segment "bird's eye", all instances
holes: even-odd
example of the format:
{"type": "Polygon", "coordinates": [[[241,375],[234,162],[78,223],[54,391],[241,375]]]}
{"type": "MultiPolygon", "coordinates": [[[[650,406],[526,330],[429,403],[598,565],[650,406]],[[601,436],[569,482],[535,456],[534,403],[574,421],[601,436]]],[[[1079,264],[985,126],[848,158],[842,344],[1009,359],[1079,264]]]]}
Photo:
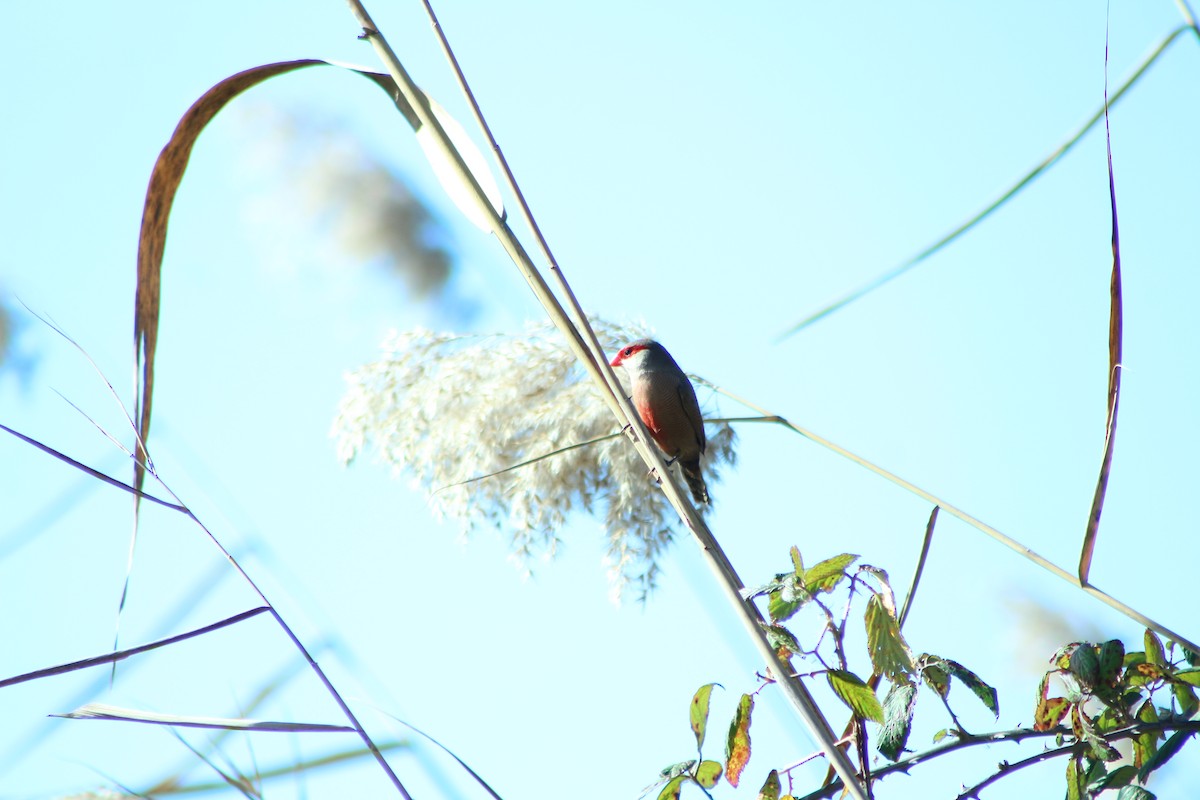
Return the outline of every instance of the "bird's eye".
{"type": "Polygon", "coordinates": [[[631,355],[633,351],[633,347],[627,347],[623,350],[622,355],[627,357],[631,355]]]}

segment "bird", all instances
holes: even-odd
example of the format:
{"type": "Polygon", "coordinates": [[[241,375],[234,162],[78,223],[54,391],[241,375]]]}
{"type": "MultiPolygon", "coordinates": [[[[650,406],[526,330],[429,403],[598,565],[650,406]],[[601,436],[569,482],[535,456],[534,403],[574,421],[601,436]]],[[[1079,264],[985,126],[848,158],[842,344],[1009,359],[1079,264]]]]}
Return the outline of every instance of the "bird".
{"type": "Polygon", "coordinates": [[[633,405],[657,446],[672,462],[677,461],[696,504],[710,504],[710,499],[701,471],[700,460],[706,449],[705,429],[695,391],[689,379],[663,345],[651,339],[640,339],[621,348],[610,364],[613,368],[624,367],[631,381],[633,405]]]}

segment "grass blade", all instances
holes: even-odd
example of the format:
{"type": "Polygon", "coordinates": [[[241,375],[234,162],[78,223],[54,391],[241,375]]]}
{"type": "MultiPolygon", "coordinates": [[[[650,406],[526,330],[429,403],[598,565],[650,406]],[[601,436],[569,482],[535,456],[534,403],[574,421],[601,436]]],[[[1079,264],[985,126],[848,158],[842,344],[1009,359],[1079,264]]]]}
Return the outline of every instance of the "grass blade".
{"type": "Polygon", "coordinates": [[[804,318],[781,334],[776,341],[785,339],[863,297],[912,269],[970,230],[1013,197],[1059,160],[1077,144],[1088,131],[1102,119],[1107,119],[1108,108],[1115,105],[1129,88],[1136,82],[1182,32],[1193,29],[1193,25],[1184,25],[1174,30],[1156,45],[1106,103],[1069,138],[1015,184],[981,211],[908,260],[872,280],[866,284],[804,318]]]}
{"type": "Polygon", "coordinates": [[[177,715],[122,708],[93,702],[69,713],[50,715],[67,719],[97,719],[135,722],[176,727],[187,727],[224,730],[279,732],[297,732],[314,733],[318,732],[357,733],[353,727],[341,725],[227,718],[214,718],[177,715]]]}
{"type": "Polygon", "coordinates": [[[5,679],[0,681],[0,688],[108,663],[114,663],[134,655],[160,648],[202,635],[242,622],[270,610],[266,607],[257,607],[203,627],[136,647],[42,669],[5,679]]]}
{"type": "Polygon", "coordinates": [[[1105,64],[1106,85],[1105,90],[1105,126],[1108,176],[1111,216],[1111,243],[1113,260],[1110,284],[1109,367],[1107,401],[1107,419],[1103,459],[1084,538],[1078,572],[1080,584],[1087,584],[1103,506],[1110,474],[1119,403],[1120,382],[1122,366],[1122,338],[1123,318],[1118,218],[1112,157],[1111,136],[1108,113],[1107,78],[1108,46],[1106,29],[1105,64]]]}

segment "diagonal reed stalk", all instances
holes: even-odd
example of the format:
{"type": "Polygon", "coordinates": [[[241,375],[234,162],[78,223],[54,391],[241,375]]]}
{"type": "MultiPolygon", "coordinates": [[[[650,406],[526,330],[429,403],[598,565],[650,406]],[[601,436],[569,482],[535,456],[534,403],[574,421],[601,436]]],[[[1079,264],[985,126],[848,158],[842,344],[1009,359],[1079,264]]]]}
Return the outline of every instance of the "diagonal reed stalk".
{"type": "Polygon", "coordinates": [[[346,0],[371,45],[424,126],[430,130],[441,154],[474,198],[494,234],[522,274],[547,313],[593,381],[643,460],[661,479],[662,490],[696,540],[728,601],[734,606],[745,629],[782,690],[855,799],[866,800],[868,794],[848,757],[837,746],[832,729],[805,686],[781,661],[764,634],[762,617],[756,606],[742,597],[744,585],[702,518],[679,489],[657,449],[650,445],[648,433],[623,391],[562,272],[554,260],[479,109],[428,1],[425,5],[444,50],[470,104],[504,170],[509,185],[517,197],[528,225],[533,230],[578,323],[572,320],[506,222],[495,210],[397,57],[359,0],[346,0]]]}
{"type": "Polygon", "coordinates": [[[707,381],[698,379],[718,393],[764,415],[757,420],[782,425],[803,437],[867,469],[957,518],[1079,589],[1147,628],[1151,629],[1195,652],[1200,652],[1197,645],[1089,583],[1080,582],[1078,576],[1060,567],[1014,539],[949,503],[904,479],[821,436],[763,408],[755,403],[707,381]]]}

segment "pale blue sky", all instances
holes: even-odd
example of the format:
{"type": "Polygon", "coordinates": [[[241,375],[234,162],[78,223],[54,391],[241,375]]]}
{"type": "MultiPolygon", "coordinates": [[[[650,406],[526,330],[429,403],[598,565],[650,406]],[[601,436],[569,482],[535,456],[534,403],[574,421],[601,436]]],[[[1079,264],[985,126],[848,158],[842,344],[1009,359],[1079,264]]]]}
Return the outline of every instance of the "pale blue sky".
{"type": "MultiPolygon", "coordinates": [[[[848,447],[981,518],[1068,569],[1074,569],[1102,452],[1107,372],[1109,213],[1103,137],[1096,133],[986,223],[903,278],[781,344],[777,334],[807,314],[909,257],[992,200],[1067,137],[1102,102],[1106,5],[1096,2],[977,4],[607,4],[443,3],[442,22],[551,244],[585,307],[609,319],[645,319],[683,366],[848,447]]],[[[374,86],[331,68],[281,77],[237,100],[201,138],[179,196],[167,248],[153,451],[161,473],[230,546],[257,543],[246,565],[310,644],[333,632],[357,661],[321,658],[375,732],[387,732],[373,705],[409,720],[443,740],[507,798],[635,797],[661,767],[691,754],[685,707],[697,685],[719,680],[718,728],[759,667],[690,542],[680,539],[665,565],[661,589],[645,607],[609,603],[598,522],[579,517],[562,534],[566,549],[527,582],[507,563],[503,533],[459,541],[456,527],[431,521],[424,499],[375,463],[340,468],[327,435],[346,372],[373,358],[388,328],[516,329],[543,314],[498,246],[463,220],[443,196],[406,125],[374,86]],[[330,257],[327,241],[297,225],[287,189],[270,189],[271,109],[362,146],[408,179],[446,225],[458,257],[446,302],[413,303],[383,272],[330,257]]],[[[182,112],[213,83],[243,68],[276,60],[317,56],[377,66],[341,2],[217,3],[82,5],[45,18],[31,4],[9,4],[0,31],[8,66],[0,140],[0,289],[67,329],[128,398],[136,237],[150,168],[182,112]]],[[[1114,470],[1092,574],[1095,584],[1193,640],[1196,468],[1200,189],[1200,41],[1183,35],[1112,113],[1112,133],[1125,271],[1125,374],[1114,470]]],[[[161,729],[45,718],[90,700],[196,715],[233,715],[293,653],[264,617],[247,626],[126,663],[112,694],[85,673],[4,689],[5,724],[0,727],[0,798],[44,797],[99,784],[101,773],[137,786],[191,757],[161,729]]],[[[129,501],[12,439],[3,439],[3,543],[68,494],[67,509],[0,561],[0,677],[103,652],[111,644],[129,531],[129,501]]],[[[1000,723],[963,698],[963,722],[975,732],[1030,723],[1038,675],[1030,660],[1075,637],[1140,639],[1137,626],[945,515],[907,631],[913,647],[962,661],[1000,689],[1000,723]],[[1067,620],[1054,640],[1023,641],[1018,607],[1033,599],[1067,620]]],[[[854,551],[907,587],[929,508],[925,503],[780,429],[742,427],[739,468],[714,489],[713,528],[748,584],[784,569],[793,543],[810,559],[854,551]]],[[[55,390],[116,431],[122,419],[85,361],[25,311],[15,311],[27,373],[0,375],[0,421],[123,478],[123,459],[55,390]]],[[[121,640],[131,644],[155,637],[154,619],[220,563],[211,546],[177,516],[147,511],[121,640]]],[[[415,79],[464,123],[468,116],[417,2],[371,5],[372,14],[415,79]]],[[[1110,81],[1115,86],[1182,18],[1170,0],[1116,0],[1111,7],[1110,81]]],[[[879,797],[946,796],[1028,751],[998,746],[882,783],[879,797]]],[[[787,711],[764,693],[747,784],[813,750],[787,711]]],[[[267,797],[388,796],[378,770],[368,765],[269,788],[267,797]]],[[[306,675],[259,716],[340,723],[336,709],[306,675]]],[[[330,741],[276,737],[228,747],[243,769],[324,751],[330,741]]],[[[174,630],[199,626],[254,602],[228,573],[174,630]]],[[[1058,761],[998,784],[988,798],[1062,791],[1058,761]]],[[[395,768],[419,799],[447,794],[421,762],[398,756],[395,768]]],[[[1200,763],[1193,743],[1156,790],[1181,792],[1200,763]]],[[[914,748],[947,723],[935,702],[919,708],[914,748]]]]}

